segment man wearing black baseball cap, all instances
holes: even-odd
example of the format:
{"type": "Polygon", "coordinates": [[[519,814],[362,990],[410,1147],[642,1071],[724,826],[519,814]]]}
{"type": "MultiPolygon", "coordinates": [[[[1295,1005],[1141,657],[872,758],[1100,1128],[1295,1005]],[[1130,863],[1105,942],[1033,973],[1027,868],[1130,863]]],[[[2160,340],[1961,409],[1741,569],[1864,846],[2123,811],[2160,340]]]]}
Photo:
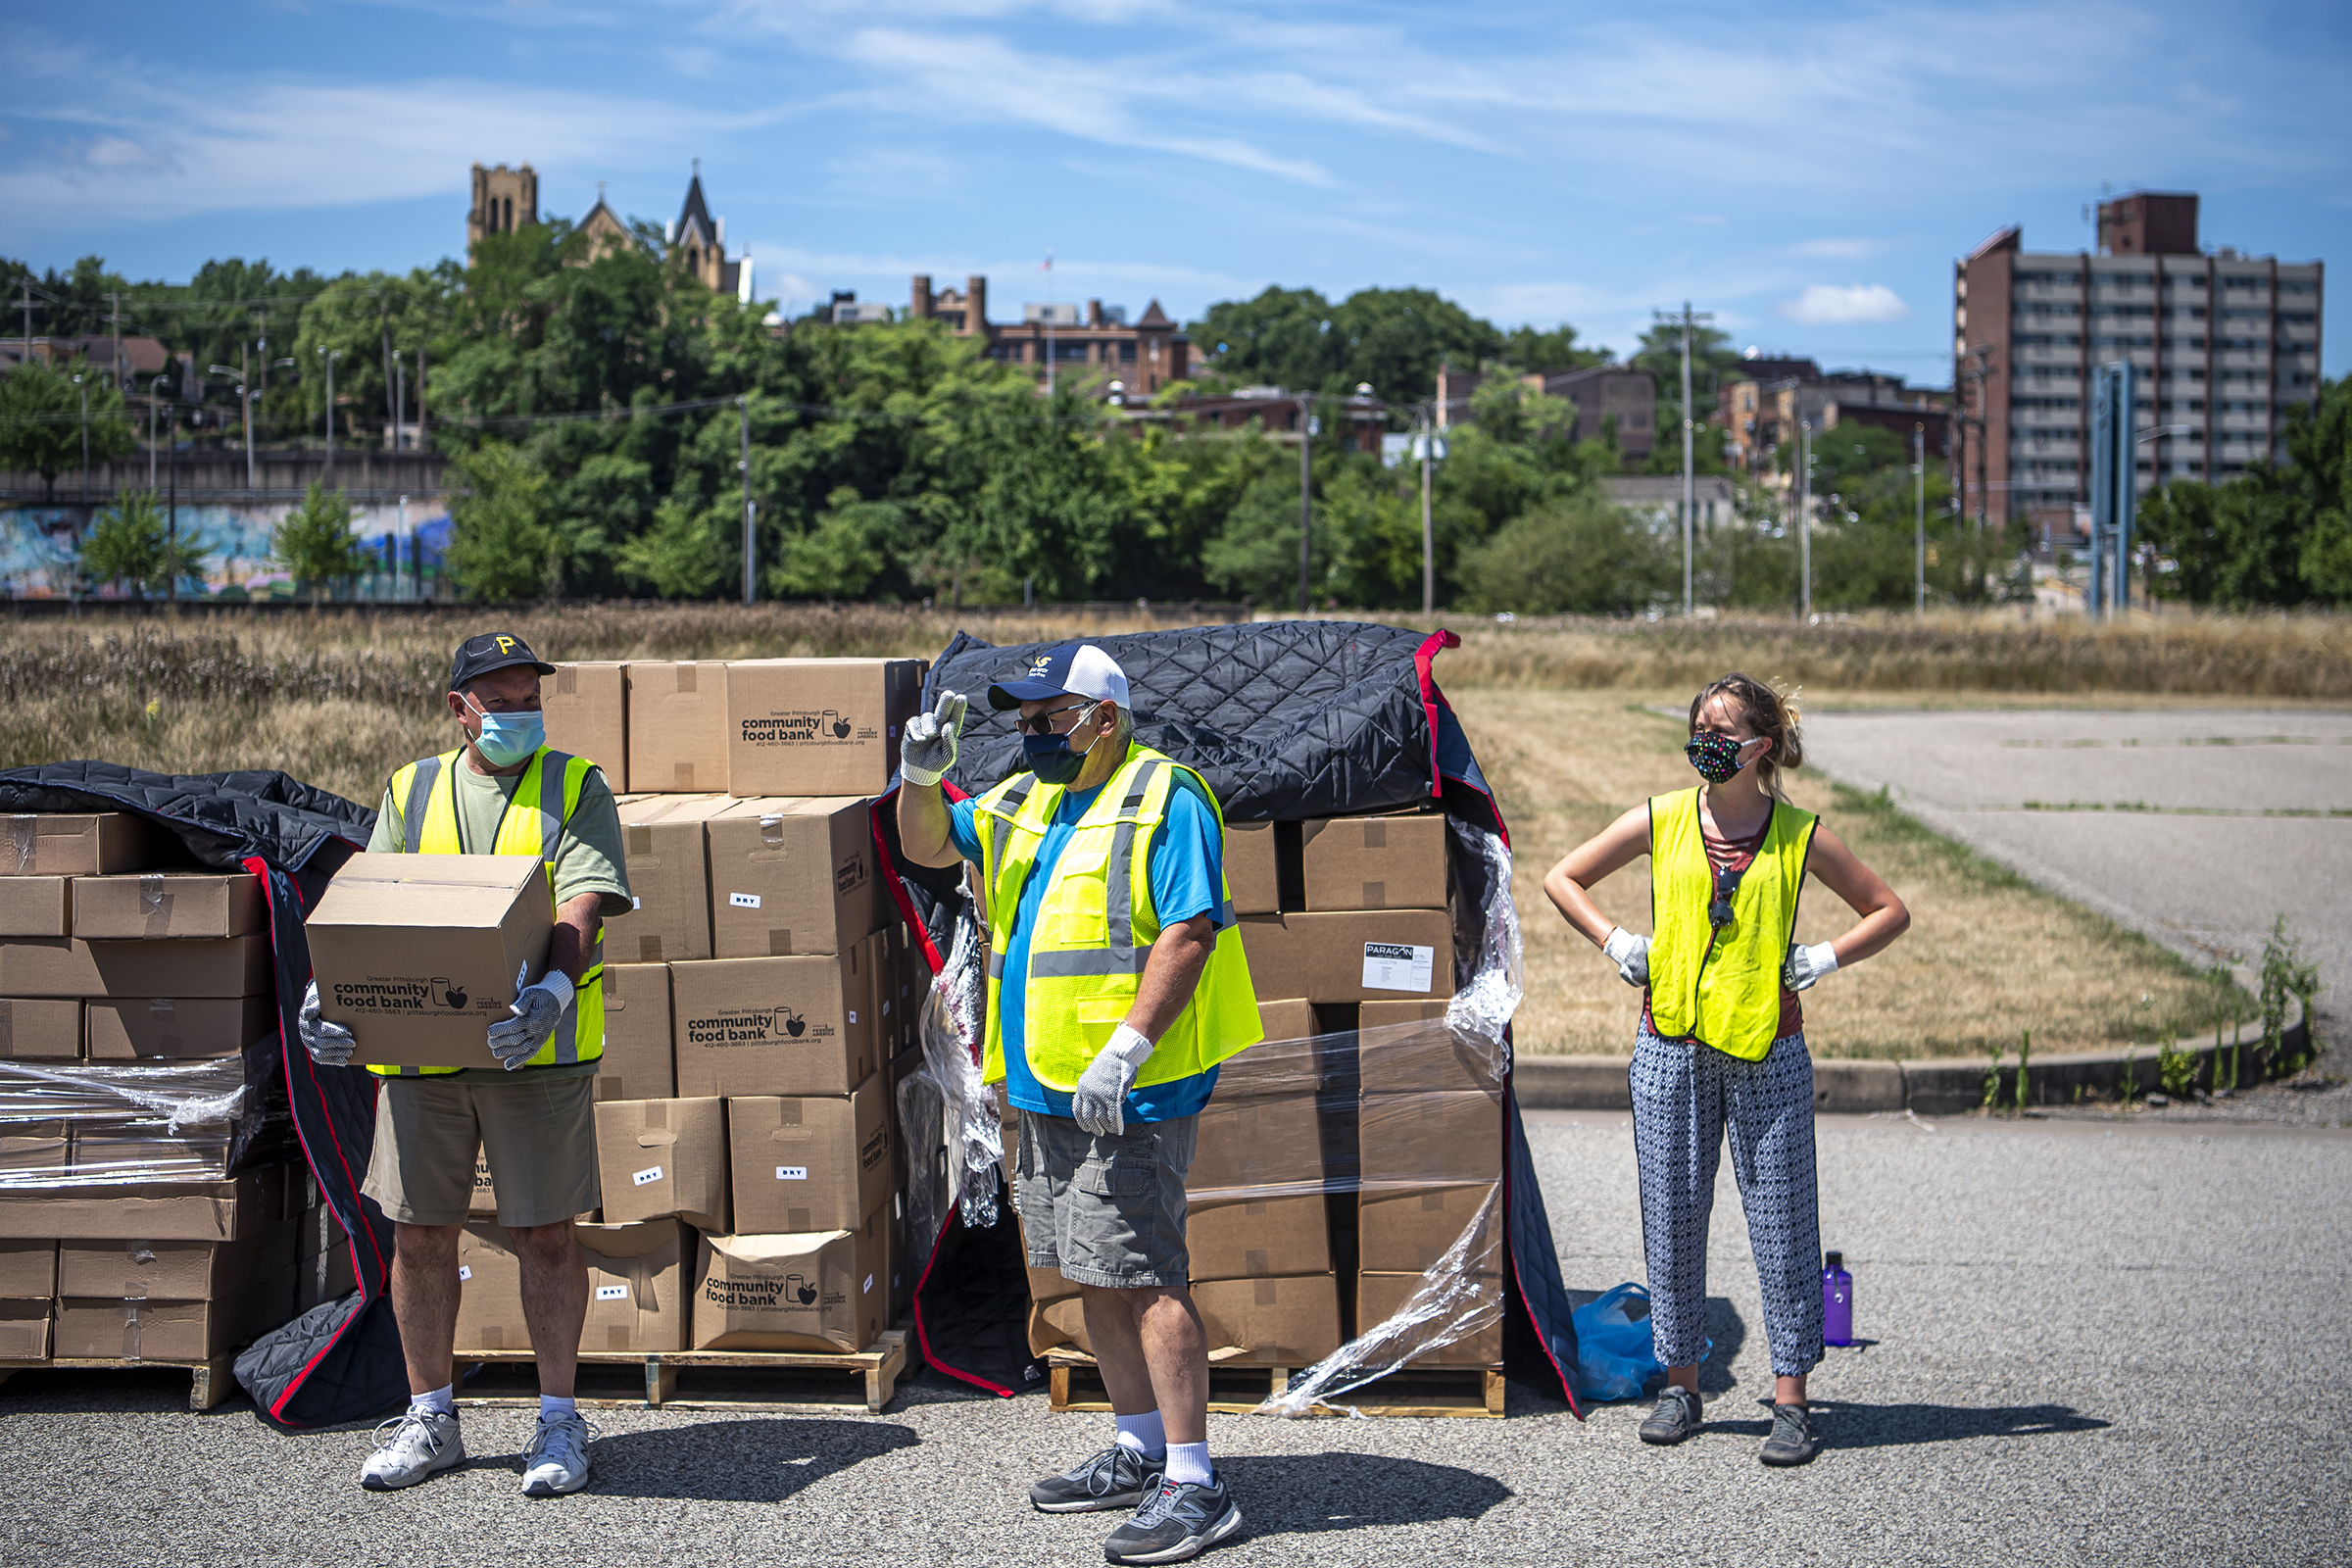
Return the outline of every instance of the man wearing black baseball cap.
{"type": "MultiPolygon", "coordinates": [[[[384,1491],[415,1485],[466,1458],[453,1397],[459,1239],[469,1209],[476,1156],[483,1153],[520,1268],[522,1303],[542,1387],[540,1421],[525,1453],[524,1493],[543,1497],[577,1491],[588,1481],[591,1431],[573,1407],[573,1378],[589,1285],[571,1219],[600,1205],[592,1082],[603,1049],[601,919],[631,907],[615,802],[596,764],[547,748],[538,683],[555,669],[513,633],[468,637],[454,656],[445,702],[464,734],[459,748],[404,766],[389,783],[368,848],[370,853],[541,855],[556,921],[546,971],[486,1033],[497,1068],[381,1067],[373,1149],[364,1190],[396,1225],[391,1296],[412,1388],[412,1403],[362,1466],[362,1486],[384,1491]]],[[[357,1043],[348,1027],[323,1018],[315,982],[299,1014],[303,1044],[320,1064],[347,1064],[357,1043]]]]}

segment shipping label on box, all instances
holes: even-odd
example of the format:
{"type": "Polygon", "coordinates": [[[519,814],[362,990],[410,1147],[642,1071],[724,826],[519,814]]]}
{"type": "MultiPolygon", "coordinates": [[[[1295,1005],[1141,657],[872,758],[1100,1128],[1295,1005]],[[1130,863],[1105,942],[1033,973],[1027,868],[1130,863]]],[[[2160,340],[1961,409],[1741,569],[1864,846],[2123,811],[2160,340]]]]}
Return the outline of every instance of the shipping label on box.
{"type": "Polygon", "coordinates": [[[44,999],[0,999],[0,1059],[72,1059],[80,1055],[83,1003],[75,999],[52,998],[44,999]]]}
{"type": "Polygon", "coordinates": [[[1333,1274],[1199,1283],[1192,1291],[1212,1361],[1224,1364],[1250,1363],[1305,1368],[1335,1351],[1341,1344],[1338,1288],[1333,1274]]]}
{"type": "MultiPolygon", "coordinates": [[[[1446,1281],[1444,1312],[1434,1320],[1401,1331],[1404,1336],[1395,1348],[1407,1356],[1407,1366],[1465,1366],[1501,1367],[1503,1358],[1501,1307],[1502,1282],[1499,1272],[1477,1272],[1446,1281]],[[1491,1319],[1467,1338],[1450,1345],[1437,1344],[1449,1325],[1467,1318],[1474,1321],[1481,1316],[1491,1319]]],[[[1358,1276],[1356,1298],[1358,1336],[1365,1335],[1403,1311],[1426,1282],[1421,1273],[1383,1273],[1367,1269],[1358,1276]]]]}
{"type": "Polygon", "coordinates": [[[1309,820],[1301,824],[1301,860],[1305,906],[1308,911],[1392,909],[1396,908],[1446,909],[1447,903],[1446,825],[1440,813],[1309,820]]]}
{"type": "Polygon", "coordinates": [[[73,878],[64,876],[0,875],[0,938],[21,937],[65,937],[73,934],[73,878]]]}
{"type": "Polygon", "coordinates": [[[217,1058],[236,1054],[254,1041],[275,1033],[280,1026],[272,995],[238,998],[101,998],[89,1000],[85,1008],[85,1050],[91,1060],[217,1058]]]}
{"type": "Polygon", "coordinates": [[[879,1210],[856,1228],[802,1235],[706,1235],[700,1240],[692,1319],[693,1346],[699,1349],[762,1349],[855,1353],[872,1343],[882,1330],[888,1295],[887,1217],[879,1210]]]}
{"type": "Polygon", "coordinates": [[[1500,1179],[1502,1139],[1501,1096],[1499,1089],[1366,1095],[1358,1102],[1359,1170],[1364,1184],[1429,1185],[1493,1182],[1500,1179]]]}
{"type": "Polygon", "coordinates": [[[1316,1193],[1288,1197],[1252,1198],[1191,1203],[1185,1226],[1190,1277],[1194,1282],[1327,1273],[1332,1270],[1325,1195],[1316,1193]]]}
{"type": "Polygon", "coordinates": [[[828,797],[808,799],[747,799],[709,820],[706,831],[709,858],[712,955],[724,958],[842,953],[883,924],[882,894],[874,872],[874,844],[867,799],[828,797]]]}
{"type": "Polygon", "coordinates": [[[887,1204],[893,1188],[890,1104],[883,1079],[876,1073],[849,1097],[745,1097],[728,1099],[734,1228],[743,1233],[785,1233],[849,1228],[864,1215],[887,1204]]]}
{"type": "Polygon", "coordinates": [[[596,1093],[599,1100],[666,1100],[676,1097],[669,967],[664,964],[607,964],[602,979],[605,1009],[604,1053],[599,1062],[596,1093]]]}
{"type": "Polygon", "coordinates": [[[241,997],[270,991],[273,981],[269,938],[257,935],[218,940],[86,942],[80,938],[0,940],[0,996],[40,998],[94,997],[241,997]]]}
{"type": "Polygon", "coordinates": [[[1367,1184],[1359,1194],[1357,1223],[1360,1267],[1369,1271],[1416,1273],[1431,1268],[1465,1237],[1463,1267],[1469,1271],[1500,1268],[1498,1184],[1490,1182],[1402,1187],[1367,1184]]]}
{"type": "Polygon", "coordinates": [[[85,876],[149,869],[162,864],[186,864],[188,857],[176,838],[145,818],[128,813],[87,813],[9,814],[0,818],[0,874],[85,876]]]}
{"type": "Polygon", "coordinates": [[[725,663],[717,662],[630,662],[625,668],[627,714],[628,781],[633,793],[694,793],[726,792],[729,785],[725,663]]]}
{"type": "Polygon", "coordinates": [[[1224,868],[1235,914],[1271,914],[1280,910],[1275,825],[1267,822],[1226,823],[1224,838],[1224,868]]]}
{"type": "Polygon", "coordinates": [[[645,796],[619,806],[625,873],[631,893],[632,910],[604,919],[605,952],[609,962],[660,962],[707,958],[712,956],[705,821],[734,807],[733,797],[723,795],[645,796]]]}
{"type": "Polygon", "coordinates": [[[900,726],[914,713],[920,698],[920,666],[916,661],[901,659],[780,659],[731,662],[726,667],[730,790],[738,796],[850,796],[882,794],[898,761],[900,726]]]}
{"type": "Polygon", "coordinates": [[[348,859],[305,921],[323,1018],[350,1026],[358,1040],[353,1064],[492,1067],[500,1064],[487,1048],[487,1026],[511,1015],[514,996],[544,973],[554,913],[541,858],[535,856],[361,854],[348,859]]]}
{"type": "Polygon", "coordinates": [[[725,1102],[714,1098],[644,1102],[605,1102],[595,1107],[604,1222],[617,1224],[676,1216],[701,1229],[729,1229],[728,1173],[725,1102]]]}
{"type": "Polygon", "coordinates": [[[719,959],[671,967],[677,1083],[681,1096],[796,1095],[846,1095],[879,1066],[872,1008],[867,995],[872,947],[862,944],[842,955],[781,958],[719,959]]]}
{"type": "Polygon", "coordinates": [[[78,878],[74,890],[73,934],[87,940],[219,939],[266,932],[268,915],[260,877],[254,874],[190,871],[161,871],[132,875],[109,875],[78,878]]]}
{"type": "Polygon", "coordinates": [[[541,698],[548,746],[560,752],[588,759],[597,764],[615,795],[628,791],[625,665],[618,662],[559,662],[553,675],[542,679],[541,698]]]}

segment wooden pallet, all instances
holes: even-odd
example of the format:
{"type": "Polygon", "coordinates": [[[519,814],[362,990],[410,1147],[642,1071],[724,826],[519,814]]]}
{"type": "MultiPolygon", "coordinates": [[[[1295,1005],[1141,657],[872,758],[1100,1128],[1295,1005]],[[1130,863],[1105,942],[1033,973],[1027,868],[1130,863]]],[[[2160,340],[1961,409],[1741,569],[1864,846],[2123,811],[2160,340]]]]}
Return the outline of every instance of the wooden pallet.
{"type": "MultiPolygon", "coordinates": [[[[1501,1417],[1504,1412],[1504,1379],[1501,1367],[1411,1367],[1338,1397],[1337,1405],[1316,1403],[1315,1414],[1336,1415],[1341,1404],[1370,1417],[1501,1417]]],[[[1293,1368],[1229,1364],[1211,1365],[1208,1410],[1215,1413],[1248,1414],[1287,1387],[1293,1368]]],[[[1056,1351],[1048,1357],[1051,1406],[1056,1412],[1104,1412],[1111,1408],[1093,1358],[1056,1351]]]]}
{"type": "Polygon", "coordinates": [[[201,1361],[131,1359],[117,1357],[63,1357],[0,1360],[0,1383],[19,1371],[44,1369],[81,1369],[118,1370],[165,1367],[185,1369],[192,1374],[189,1407],[200,1412],[218,1407],[240,1392],[232,1371],[234,1356],[232,1351],[201,1361]]]}
{"type": "MultiPolygon", "coordinates": [[[[789,1399],[691,1394],[678,1396],[679,1373],[716,1367],[770,1374],[850,1376],[862,1381],[862,1402],[867,1412],[880,1413],[895,1396],[896,1384],[908,1365],[906,1330],[885,1331],[867,1350],[852,1353],[813,1353],[745,1350],[701,1350],[647,1352],[582,1351],[578,1358],[582,1368],[634,1367],[643,1369],[643,1397],[601,1397],[584,1393],[577,1402],[593,1407],[646,1406],[690,1409],[735,1409],[854,1408],[857,1397],[789,1399]]],[[[510,1351],[459,1351],[455,1359],[461,1364],[531,1364],[535,1358],[528,1349],[510,1351]]],[[[457,1403],[475,1405],[535,1404],[537,1395],[461,1394],[457,1403]]]]}

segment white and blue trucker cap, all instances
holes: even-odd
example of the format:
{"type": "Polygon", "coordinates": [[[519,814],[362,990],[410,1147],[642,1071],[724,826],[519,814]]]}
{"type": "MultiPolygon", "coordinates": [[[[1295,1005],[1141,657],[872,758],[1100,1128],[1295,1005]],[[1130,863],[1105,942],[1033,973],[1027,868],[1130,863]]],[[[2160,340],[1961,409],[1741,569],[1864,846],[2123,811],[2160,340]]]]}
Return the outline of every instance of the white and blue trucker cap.
{"type": "Polygon", "coordinates": [[[1014,710],[1023,701],[1039,701],[1065,694],[1111,701],[1124,711],[1130,710],[1128,682],[1121,667],[1101,649],[1091,644],[1067,643],[1034,655],[1019,677],[992,684],[988,693],[991,707],[1000,711],[1014,710]]]}

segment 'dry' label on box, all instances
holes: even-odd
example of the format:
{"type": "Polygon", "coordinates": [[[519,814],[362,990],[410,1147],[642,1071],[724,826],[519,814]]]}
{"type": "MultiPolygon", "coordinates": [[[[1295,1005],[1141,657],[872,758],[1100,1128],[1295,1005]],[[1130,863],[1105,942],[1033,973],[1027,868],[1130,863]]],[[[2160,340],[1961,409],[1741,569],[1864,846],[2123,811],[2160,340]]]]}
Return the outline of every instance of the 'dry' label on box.
{"type": "Polygon", "coordinates": [[[1433,990],[1432,974],[1435,947],[1368,942],[1364,946],[1361,985],[1364,989],[1429,993],[1433,990]]]}

